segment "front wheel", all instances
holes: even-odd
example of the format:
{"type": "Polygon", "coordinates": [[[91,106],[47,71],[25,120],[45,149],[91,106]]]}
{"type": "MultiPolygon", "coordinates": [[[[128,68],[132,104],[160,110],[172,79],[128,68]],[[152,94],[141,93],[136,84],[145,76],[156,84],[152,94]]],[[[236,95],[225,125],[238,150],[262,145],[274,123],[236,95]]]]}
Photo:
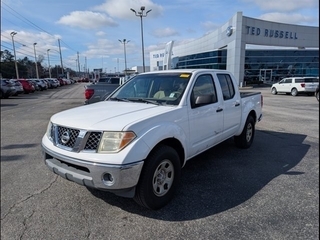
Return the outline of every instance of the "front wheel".
{"type": "Polygon", "coordinates": [[[159,209],[165,206],[172,199],[180,178],[181,170],[180,159],[178,153],[171,147],[165,145],[161,145],[153,151],[150,155],[146,160],[144,164],[134,198],[135,201],[140,205],[147,208],[155,210],[159,209]]]}
{"type": "Polygon", "coordinates": [[[252,144],[254,138],[255,132],[255,122],[252,116],[248,116],[242,132],[239,136],[234,136],[234,140],[237,147],[245,149],[249,148],[252,144]]]}
{"type": "Polygon", "coordinates": [[[272,94],[275,95],[277,94],[277,91],[275,87],[273,87],[271,91],[272,94]]]}

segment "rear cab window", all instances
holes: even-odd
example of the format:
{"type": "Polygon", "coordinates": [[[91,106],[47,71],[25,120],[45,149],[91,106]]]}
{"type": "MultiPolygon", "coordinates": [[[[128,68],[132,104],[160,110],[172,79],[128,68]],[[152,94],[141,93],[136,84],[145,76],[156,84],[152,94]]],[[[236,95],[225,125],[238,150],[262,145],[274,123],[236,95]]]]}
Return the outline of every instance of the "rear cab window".
{"type": "Polygon", "coordinates": [[[217,74],[218,79],[220,84],[223,96],[223,98],[225,101],[231,99],[235,96],[235,90],[232,79],[231,78],[229,74],[217,74]]]}

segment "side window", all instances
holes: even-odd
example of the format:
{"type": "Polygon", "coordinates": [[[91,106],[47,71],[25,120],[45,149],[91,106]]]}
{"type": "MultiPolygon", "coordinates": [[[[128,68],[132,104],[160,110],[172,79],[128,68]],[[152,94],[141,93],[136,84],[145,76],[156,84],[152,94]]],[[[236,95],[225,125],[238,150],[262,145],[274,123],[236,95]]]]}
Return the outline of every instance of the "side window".
{"type": "Polygon", "coordinates": [[[198,77],[192,90],[191,99],[191,103],[192,107],[195,107],[195,104],[198,96],[204,96],[208,97],[209,101],[207,100],[205,104],[201,104],[199,105],[204,105],[213,103],[217,102],[217,100],[216,89],[211,75],[207,74],[208,75],[202,75],[198,77]]]}
{"type": "Polygon", "coordinates": [[[285,83],[292,83],[292,79],[287,79],[286,78],[285,83]]]}
{"type": "Polygon", "coordinates": [[[233,98],[235,95],[235,91],[233,83],[231,78],[229,74],[217,74],[218,79],[221,87],[224,100],[228,100],[233,98]]]}

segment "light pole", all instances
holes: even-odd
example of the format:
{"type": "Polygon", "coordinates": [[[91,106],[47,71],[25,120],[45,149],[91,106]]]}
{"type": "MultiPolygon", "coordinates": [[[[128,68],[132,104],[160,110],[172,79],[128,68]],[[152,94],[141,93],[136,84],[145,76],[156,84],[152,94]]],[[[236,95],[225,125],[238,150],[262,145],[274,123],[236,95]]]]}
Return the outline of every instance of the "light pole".
{"type": "Polygon", "coordinates": [[[34,49],[35,60],[36,72],[37,79],[39,79],[38,67],[37,64],[36,52],[35,45],[38,43],[33,43],[34,49]]]}
{"type": "Polygon", "coordinates": [[[122,42],[120,39],[119,42],[122,43],[123,43],[124,47],[124,53],[125,67],[125,77],[126,75],[127,71],[126,73],[127,68],[126,55],[126,43],[130,42],[130,40],[123,39],[122,42]]]}
{"type": "Polygon", "coordinates": [[[59,49],[60,57],[61,65],[62,75],[64,75],[63,63],[62,58],[61,50],[60,43],[60,39],[58,39],[59,49]]]}
{"type": "Polygon", "coordinates": [[[49,74],[49,78],[51,78],[51,70],[50,66],[49,53],[50,49],[47,49],[48,62],[49,74]]]}
{"type": "Polygon", "coordinates": [[[141,30],[142,46],[142,50],[143,66],[143,72],[145,72],[145,68],[144,53],[144,48],[143,31],[143,23],[142,18],[147,16],[147,15],[151,10],[151,9],[145,12],[147,13],[143,14],[143,13],[145,9],[144,5],[143,7],[142,5],[140,9],[141,10],[140,12],[136,12],[135,10],[131,8],[130,10],[134,12],[136,16],[140,17],[141,23],[141,30]]]}
{"type": "Polygon", "coordinates": [[[16,33],[18,32],[11,32],[11,34],[10,34],[12,38],[13,49],[14,51],[15,65],[16,74],[16,78],[19,79],[18,64],[17,66],[16,54],[14,40],[14,35],[18,34],[16,33]]]}

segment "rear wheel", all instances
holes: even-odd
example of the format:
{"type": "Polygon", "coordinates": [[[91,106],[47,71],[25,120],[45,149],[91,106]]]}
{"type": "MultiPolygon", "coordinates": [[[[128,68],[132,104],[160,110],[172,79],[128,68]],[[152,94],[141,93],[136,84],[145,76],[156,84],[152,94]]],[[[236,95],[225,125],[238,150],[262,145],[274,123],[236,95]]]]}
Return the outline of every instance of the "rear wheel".
{"type": "Polygon", "coordinates": [[[275,95],[277,94],[277,91],[275,87],[273,87],[271,91],[272,94],[275,95]]]}
{"type": "Polygon", "coordinates": [[[296,88],[293,88],[291,91],[291,95],[293,96],[297,96],[298,94],[298,92],[296,88]]]}
{"type": "Polygon", "coordinates": [[[255,132],[255,122],[252,116],[250,114],[247,119],[242,132],[239,136],[235,136],[234,139],[236,146],[241,148],[245,149],[249,148],[252,144],[254,138],[255,132]]]}
{"type": "Polygon", "coordinates": [[[140,205],[147,208],[155,210],[159,209],[165,206],[172,199],[180,178],[181,168],[179,156],[177,152],[171,147],[164,145],[162,145],[155,149],[146,160],[144,164],[134,198],[135,201],[140,205]]]}

